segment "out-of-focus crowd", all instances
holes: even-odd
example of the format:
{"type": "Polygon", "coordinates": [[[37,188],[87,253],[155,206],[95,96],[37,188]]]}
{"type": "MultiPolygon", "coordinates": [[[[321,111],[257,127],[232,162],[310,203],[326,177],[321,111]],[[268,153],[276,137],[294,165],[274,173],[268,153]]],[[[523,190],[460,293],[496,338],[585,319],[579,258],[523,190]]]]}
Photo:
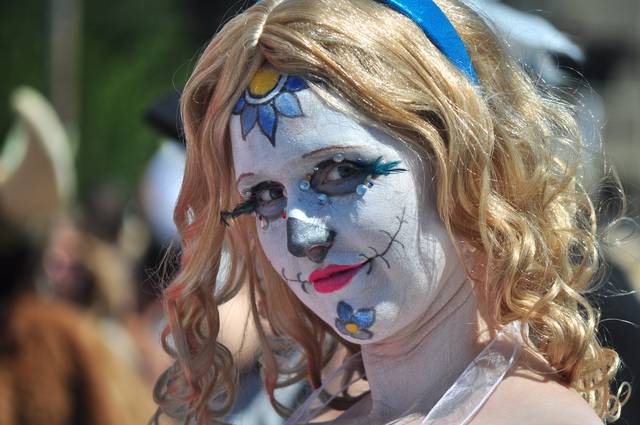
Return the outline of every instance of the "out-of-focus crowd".
{"type": "MultiPolygon", "coordinates": [[[[184,164],[184,148],[178,141],[179,125],[176,121],[178,94],[172,93],[150,106],[146,115],[147,122],[165,138],[146,166],[134,197],[127,199],[114,184],[105,183],[94,188],[82,200],[76,196],[72,145],[54,109],[44,97],[31,88],[18,88],[10,98],[16,120],[0,152],[0,425],[128,425],[148,423],[154,416],[153,386],[172,361],[162,348],[161,334],[165,324],[160,298],[163,286],[168,283],[178,267],[179,243],[173,220],[173,209],[181,183],[184,164]]],[[[247,292],[243,291],[220,309],[221,325],[219,339],[233,353],[236,363],[240,390],[234,408],[227,419],[234,424],[274,425],[282,422],[262,389],[258,359],[259,351],[257,334],[251,320],[247,292]]],[[[303,384],[277,391],[281,401],[293,406],[308,390],[303,384]]],[[[161,423],[172,422],[164,416],[161,423]]]]}
{"type": "Polygon", "coordinates": [[[23,88],[15,91],[11,100],[16,119],[0,154],[0,396],[0,424],[142,424],[147,422],[156,410],[151,396],[153,383],[170,362],[159,341],[162,327],[162,309],[158,298],[161,284],[168,275],[167,266],[160,266],[172,238],[159,239],[141,207],[154,188],[141,184],[140,199],[125,201],[115,188],[107,184],[93,190],[87,199],[76,199],[71,145],[63,127],[49,103],[32,89],[23,88]]]}

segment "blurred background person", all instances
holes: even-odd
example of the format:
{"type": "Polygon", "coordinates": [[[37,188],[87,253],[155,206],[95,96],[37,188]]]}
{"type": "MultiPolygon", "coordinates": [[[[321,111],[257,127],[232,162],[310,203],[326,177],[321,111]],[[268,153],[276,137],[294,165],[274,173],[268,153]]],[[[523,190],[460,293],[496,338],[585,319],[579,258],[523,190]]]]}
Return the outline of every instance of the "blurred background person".
{"type": "Polygon", "coordinates": [[[49,103],[34,90],[23,88],[15,91],[11,99],[16,119],[0,158],[0,334],[0,425],[23,424],[139,424],[154,410],[145,383],[110,347],[94,317],[77,307],[91,300],[90,273],[84,266],[81,235],[68,225],[53,225],[69,210],[73,197],[73,170],[65,169],[71,162],[65,133],[49,103]],[[48,297],[38,290],[37,277],[44,269],[55,297],[48,297]]]}

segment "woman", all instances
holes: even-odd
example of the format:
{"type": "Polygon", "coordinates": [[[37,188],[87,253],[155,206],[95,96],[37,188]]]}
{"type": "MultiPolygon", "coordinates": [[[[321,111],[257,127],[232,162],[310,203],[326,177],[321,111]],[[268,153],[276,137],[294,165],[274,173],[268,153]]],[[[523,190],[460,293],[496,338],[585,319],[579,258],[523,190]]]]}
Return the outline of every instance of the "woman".
{"type": "Polygon", "coordinates": [[[614,351],[601,347],[595,336],[596,313],[582,295],[598,271],[598,248],[592,204],[576,178],[574,162],[581,138],[568,106],[536,89],[476,14],[458,1],[288,0],[264,0],[230,21],[205,49],[185,89],[181,103],[187,142],[187,166],[175,217],[184,245],[181,271],[164,294],[173,342],[164,346],[177,360],[156,386],[156,398],[165,414],[206,423],[230,410],[236,389],[232,355],[216,341],[219,327],[218,306],[231,299],[245,282],[250,286],[254,316],[263,348],[264,382],[275,407],[287,416],[290,412],[274,398],[274,390],[305,378],[316,391],[290,418],[291,423],[307,422],[315,414],[314,401],[345,411],[334,423],[386,423],[398,420],[414,423],[532,423],[593,424],[618,416],[620,403],[608,390],[619,361],[614,351]],[[345,383],[338,395],[328,396],[330,377],[322,369],[341,347],[352,354],[338,373],[345,383]],[[224,241],[231,254],[225,285],[215,286],[224,241]],[[302,355],[283,356],[266,333],[286,338],[302,355]],[[369,389],[358,396],[347,393],[351,377],[365,377],[369,389]]]}

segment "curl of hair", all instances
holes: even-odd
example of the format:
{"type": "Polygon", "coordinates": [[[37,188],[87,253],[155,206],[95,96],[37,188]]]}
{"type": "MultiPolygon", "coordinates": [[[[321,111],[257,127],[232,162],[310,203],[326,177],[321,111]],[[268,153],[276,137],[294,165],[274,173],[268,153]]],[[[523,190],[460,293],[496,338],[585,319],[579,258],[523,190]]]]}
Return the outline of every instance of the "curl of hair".
{"type": "MultiPolygon", "coordinates": [[[[481,251],[486,259],[485,296],[499,325],[518,319],[529,324],[528,347],[543,357],[567,383],[580,392],[601,418],[609,421],[619,416],[620,402],[608,388],[620,362],[615,351],[601,346],[596,337],[597,312],[583,295],[597,280],[601,268],[594,207],[576,175],[581,138],[570,107],[532,83],[478,16],[456,0],[438,1],[464,40],[482,84],[475,88],[428,40],[420,29],[405,17],[371,0],[263,0],[227,23],[203,52],[183,92],[182,110],[187,146],[186,172],[174,216],[184,245],[180,271],[163,295],[170,324],[163,334],[165,348],[176,362],[158,381],[154,395],[163,414],[206,424],[225,415],[233,405],[237,378],[230,352],[216,340],[219,327],[218,306],[232,298],[244,284],[250,285],[253,315],[263,347],[264,381],[274,407],[285,416],[289,411],[274,398],[274,389],[306,378],[314,389],[321,385],[320,372],[341,343],[351,351],[359,349],[337,338],[332,330],[302,304],[268,262],[258,243],[253,217],[239,217],[228,230],[220,223],[220,211],[230,210],[238,202],[228,126],[232,108],[257,69],[266,61],[283,73],[302,75],[331,89],[381,129],[408,143],[434,172],[438,212],[452,238],[463,239],[481,251]],[[260,302],[272,333],[292,339],[303,354],[301,363],[286,369],[278,363],[257,312],[260,302]],[[226,281],[216,288],[223,241],[230,252],[230,270],[226,281]],[[574,149],[573,162],[559,152],[574,149]],[[174,344],[166,343],[170,333],[174,344]]],[[[344,396],[333,407],[347,408],[354,400],[344,396]]]]}

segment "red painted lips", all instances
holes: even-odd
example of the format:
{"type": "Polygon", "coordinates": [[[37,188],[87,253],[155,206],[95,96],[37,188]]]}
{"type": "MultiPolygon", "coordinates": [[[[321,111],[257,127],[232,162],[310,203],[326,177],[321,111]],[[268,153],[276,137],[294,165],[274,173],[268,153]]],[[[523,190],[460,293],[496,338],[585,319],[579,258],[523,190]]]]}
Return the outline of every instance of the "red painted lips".
{"type": "Polygon", "coordinates": [[[366,262],[349,265],[330,265],[322,269],[318,269],[314,271],[309,275],[309,279],[318,293],[329,293],[334,292],[346,286],[359,270],[366,262]]]}

